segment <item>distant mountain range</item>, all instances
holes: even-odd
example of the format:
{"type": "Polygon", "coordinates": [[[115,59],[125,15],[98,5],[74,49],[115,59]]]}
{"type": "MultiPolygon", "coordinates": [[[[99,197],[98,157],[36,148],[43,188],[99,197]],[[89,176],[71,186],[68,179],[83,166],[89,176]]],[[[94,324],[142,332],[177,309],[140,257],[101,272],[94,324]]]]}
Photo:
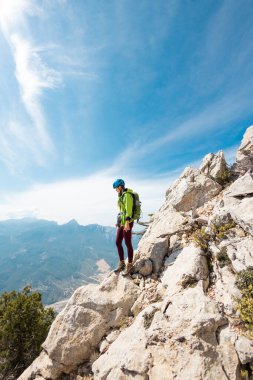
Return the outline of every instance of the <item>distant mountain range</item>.
{"type": "MultiPolygon", "coordinates": [[[[50,304],[69,297],[75,288],[86,283],[97,282],[101,273],[115,266],[118,260],[115,242],[115,228],[102,226],[95,224],[84,226],[80,225],[74,220],[62,225],[49,221],[26,218],[19,220],[9,220],[0,222],[0,292],[15,290],[21,290],[26,284],[31,284],[33,288],[42,294],[43,303],[50,304]]],[[[138,238],[134,235],[133,240],[134,249],[138,243],[138,238]]]]}

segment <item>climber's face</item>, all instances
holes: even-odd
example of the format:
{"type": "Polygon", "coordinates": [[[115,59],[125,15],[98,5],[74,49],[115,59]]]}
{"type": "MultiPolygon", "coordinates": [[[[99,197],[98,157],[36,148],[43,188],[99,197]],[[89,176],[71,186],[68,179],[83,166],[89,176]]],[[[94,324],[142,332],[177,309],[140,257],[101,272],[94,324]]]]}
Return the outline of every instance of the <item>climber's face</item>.
{"type": "Polygon", "coordinates": [[[117,194],[118,193],[121,193],[123,189],[123,187],[122,186],[118,186],[116,189],[117,194]]]}

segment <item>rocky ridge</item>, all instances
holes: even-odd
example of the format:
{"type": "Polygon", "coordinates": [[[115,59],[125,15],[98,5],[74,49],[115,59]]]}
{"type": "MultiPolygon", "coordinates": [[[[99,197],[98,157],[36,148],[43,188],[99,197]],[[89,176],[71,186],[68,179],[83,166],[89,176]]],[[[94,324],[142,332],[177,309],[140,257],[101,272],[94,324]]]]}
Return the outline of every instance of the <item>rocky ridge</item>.
{"type": "Polygon", "coordinates": [[[247,129],[233,166],[229,169],[222,152],[206,155],[199,169],[187,168],[166,192],[166,198],[160,209],[154,216],[135,253],[135,261],[132,278],[125,278],[112,272],[100,285],[88,285],[77,289],[62,312],[57,316],[43,345],[43,352],[21,376],[18,380],[81,380],[85,379],[104,380],[122,380],[126,379],[145,380],[167,379],[220,380],[251,379],[253,363],[253,345],[252,336],[241,319],[238,304],[244,293],[238,282],[238,276],[253,268],[253,126],[247,129]]]}

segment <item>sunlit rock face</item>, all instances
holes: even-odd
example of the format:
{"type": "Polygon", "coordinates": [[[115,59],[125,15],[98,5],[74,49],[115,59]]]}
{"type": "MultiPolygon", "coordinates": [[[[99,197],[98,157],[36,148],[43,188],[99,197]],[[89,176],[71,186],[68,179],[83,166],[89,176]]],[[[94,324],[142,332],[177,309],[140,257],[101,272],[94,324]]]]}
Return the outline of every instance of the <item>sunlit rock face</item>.
{"type": "Polygon", "coordinates": [[[246,131],[243,137],[243,139],[239,148],[236,155],[236,161],[234,165],[233,166],[234,171],[239,175],[241,175],[245,174],[248,170],[252,170],[253,172],[253,125],[246,130],[246,131]]]}
{"type": "Polygon", "coordinates": [[[145,380],[169,379],[241,380],[243,371],[253,365],[253,344],[246,328],[238,327],[239,315],[236,302],[243,296],[237,284],[237,274],[253,268],[253,204],[252,177],[249,165],[252,146],[252,126],[245,134],[237,155],[236,165],[241,165],[238,171],[232,175],[229,184],[221,185],[216,180],[222,170],[228,170],[222,153],[207,155],[199,169],[187,168],[167,191],[165,200],[144,234],[135,253],[133,275],[126,277],[112,272],[100,285],[89,285],[77,289],[63,311],[57,316],[43,345],[43,352],[21,376],[19,380],[44,379],[60,380],[65,379],[82,380],[89,375],[96,380],[122,380],[126,379],[145,380]]]}
{"type": "Polygon", "coordinates": [[[226,170],[227,168],[227,164],[224,155],[223,151],[219,151],[217,155],[212,153],[207,154],[204,158],[200,166],[199,170],[203,173],[214,179],[217,179],[222,178],[223,174],[226,170]]]}

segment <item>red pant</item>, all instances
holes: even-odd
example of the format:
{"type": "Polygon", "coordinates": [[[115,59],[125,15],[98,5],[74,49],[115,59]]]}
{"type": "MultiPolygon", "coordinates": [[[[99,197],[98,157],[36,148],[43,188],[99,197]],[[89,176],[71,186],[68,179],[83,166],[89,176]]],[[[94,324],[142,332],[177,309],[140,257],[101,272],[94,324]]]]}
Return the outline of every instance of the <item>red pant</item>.
{"type": "Polygon", "coordinates": [[[121,261],[125,260],[124,259],[124,250],[122,244],[123,238],[124,238],[128,253],[128,262],[130,262],[130,264],[133,260],[133,250],[131,238],[132,238],[132,230],[134,222],[132,222],[128,225],[130,226],[130,230],[125,232],[124,227],[119,227],[117,228],[116,241],[116,245],[118,250],[118,254],[121,261]]]}

